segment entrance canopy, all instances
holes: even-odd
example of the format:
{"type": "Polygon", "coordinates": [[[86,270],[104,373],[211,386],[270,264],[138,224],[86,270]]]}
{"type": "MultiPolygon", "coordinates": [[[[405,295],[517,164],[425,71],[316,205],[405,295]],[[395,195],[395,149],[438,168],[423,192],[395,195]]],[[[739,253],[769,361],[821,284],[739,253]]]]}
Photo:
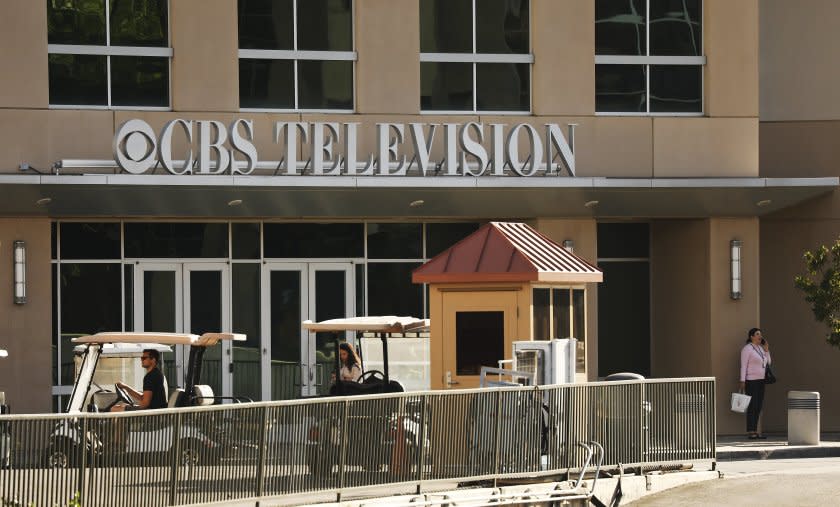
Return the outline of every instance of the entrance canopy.
{"type": "Polygon", "coordinates": [[[783,209],[836,189],[840,183],[838,177],[818,178],[688,178],[522,177],[314,176],[310,175],[272,176],[84,174],[60,175],[0,174],[0,216],[90,217],[95,216],[144,217],[275,217],[279,218],[380,217],[439,217],[485,219],[516,217],[622,217],[679,218],[759,216],[783,209]]]}
{"type": "Polygon", "coordinates": [[[550,282],[573,283],[601,282],[603,277],[600,270],[585,260],[575,255],[526,224],[522,223],[489,222],[469,236],[435,257],[413,272],[412,279],[413,283],[509,282],[550,282]]]}

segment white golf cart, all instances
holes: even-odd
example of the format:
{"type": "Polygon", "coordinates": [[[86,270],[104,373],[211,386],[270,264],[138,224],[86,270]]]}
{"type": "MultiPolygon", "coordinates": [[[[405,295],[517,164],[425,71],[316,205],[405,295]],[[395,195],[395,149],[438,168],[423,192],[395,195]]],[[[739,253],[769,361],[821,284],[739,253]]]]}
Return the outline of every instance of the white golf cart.
{"type": "MultiPolygon", "coordinates": [[[[244,402],[247,398],[215,396],[210,386],[197,384],[205,351],[223,340],[245,340],[245,335],[230,333],[206,333],[202,335],[171,333],[123,333],[113,332],[74,338],[77,372],[75,383],[66,412],[71,415],[84,412],[106,412],[119,401],[134,406],[134,400],[115,383],[120,380],[140,386],[145,373],[137,361],[144,349],[153,349],[162,352],[170,351],[173,345],[189,345],[189,362],[186,370],[185,385],[168,392],[168,408],[209,405],[223,401],[244,402]],[[113,390],[102,386],[113,386],[113,390]]],[[[116,456],[132,454],[149,455],[174,452],[174,443],[178,442],[183,462],[214,461],[222,455],[222,446],[212,438],[210,429],[187,423],[179,425],[178,438],[173,438],[172,418],[164,412],[153,410],[138,413],[147,417],[129,417],[118,421],[114,419],[88,419],[86,430],[81,427],[80,419],[65,419],[54,428],[46,453],[47,466],[61,468],[77,465],[84,452],[90,460],[107,455],[111,460],[116,456]]]]}

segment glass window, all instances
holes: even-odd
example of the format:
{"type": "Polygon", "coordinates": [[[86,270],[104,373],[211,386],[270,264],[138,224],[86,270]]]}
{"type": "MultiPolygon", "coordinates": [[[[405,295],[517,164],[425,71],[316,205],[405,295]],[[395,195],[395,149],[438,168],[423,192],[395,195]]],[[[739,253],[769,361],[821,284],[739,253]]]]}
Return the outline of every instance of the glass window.
{"type": "Polygon", "coordinates": [[[410,224],[387,223],[383,224],[369,223],[367,227],[367,256],[371,259],[417,259],[422,258],[422,224],[410,224]]]}
{"type": "Polygon", "coordinates": [[[585,373],[586,355],[585,349],[586,337],[585,291],[582,289],[573,289],[572,295],[573,328],[572,335],[577,339],[576,356],[576,373],[585,373]]]}
{"type": "Polygon", "coordinates": [[[240,108],[248,109],[353,110],[353,63],[356,58],[353,48],[353,23],[352,0],[238,0],[240,100],[240,108]]]}
{"type": "Polygon", "coordinates": [[[571,337],[571,322],[570,315],[571,311],[570,304],[570,291],[568,288],[552,289],[553,338],[563,339],[571,337]]]}
{"type": "Polygon", "coordinates": [[[597,227],[598,259],[632,258],[649,258],[649,224],[645,223],[598,223],[597,227]]]}
{"type": "Polygon", "coordinates": [[[261,398],[260,386],[261,382],[260,357],[261,346],[260,331],[260,305],[254,303],[260,301],[260,263],[234,263],[232,267],[231,286],[232,319],[234,331],[246,334],[246,341],[233,343],[233,359],[232,364],[233,369],[234,394],[257,400],[261,398]]]}
{"type": "Polygon", "coordinates": [[[550,316],[550,289],[542,288],[534,288],[532,292],[533,296],[533,340],[547,340],[551,338],[549,326],[550,316]]]}
{"type": "Polygon", "coordinates": [[[482,366],[497,366],[499,360],[504,359],[504,311],[475,311],[473,312],[456,312],[456,367],[457,375],[479,375],[482,366]]]}
{"type": "Polygon", "coordinates": [[[158,222],[154,223],[124,223],[125,243],[125,258],[228,258],[228,223],[169,223],[158,222]]]}
{"type": "Polygon", "coordinates": [[[473,222],[461,223],[426,223],[426,257],[431,258],[444,251],[471,234],[477,230],[481,224],[473,222]]]}
{"type": "Polygon", "coordinates": [[[375,263],[369,262],[367,266],[368,276],[368,315],[390,315],[423,316],[423,285],[413,284],[411,280],[411,272],[422,264],[420,263],[375,263]]]}
{"type": "Polygon", "coordinates": [[[420,0],[421,63],[420,67],[421,109],[429,111],[507,111],[526,112],[530,110],[530,67],[533,62],[529,41],[530,7],[529,0],[420,0]]]}
{"type": "Polygon", "coordinates": [[[47,0],[49,96],[50,104],[76,106],[169,108],[169,63],[173,53],[169,47],[168,0],[134,0],[130,2],[114,0],[47,0]]]}
{"type": "Polygon", "coordinates": [[[307,223],[265,223],[264,228],[264,258],[359,258],[364,257],[364,226],[360,223],[333,223],[329,224],[307,223]]]}
{"type": "Polygon", "coordinates": [[[705,62],[702,46],[702,0],[595,0],[596,86],[596,111],[606,113],[702,114],[702,73],[705,62]],[[663,61],[662,57],[671,57],[663,61]]]}
{"type": "Polygon", "coordinates": [[[61,234],[61,259],[121,259],[120,223],[116,222],[110,223],[64,222],[60,224],[61,234]]]}
{"type": "Polygon", "coordinates": [[[258,259],[261,257],[260,252],[260,223],[231,223],[232,247],[232,258],[237,259],[258,259]]]}

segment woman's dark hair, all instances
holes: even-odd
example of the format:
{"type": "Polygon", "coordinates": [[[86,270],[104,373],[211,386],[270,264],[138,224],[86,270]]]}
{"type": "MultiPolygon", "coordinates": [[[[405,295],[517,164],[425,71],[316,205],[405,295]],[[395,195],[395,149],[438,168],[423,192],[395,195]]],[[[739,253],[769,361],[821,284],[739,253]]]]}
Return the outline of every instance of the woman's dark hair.
{"type": "Polygon", "coordinates": [[[749,343],[750,342],[752,337],[758,332],[762,331],[761,330],[760,328],[751,328],[748,333],[748,337],[746,341],[746,343],[749,343]]]}
{"type": "Polygon", "coordinates": [[[350,368],[354,365],[361,367],[361,363],[359,358],[354,348],[351,344],[346,342],[339,343],[339,349],[347,352],[348,356],[346,367],[350,368]]]}
{"type": "Polygon", "coordinates": [[[154,359],[156,363],[156,367],[160,368],[160,354],[158,350],[154,349],[145,349],[144,348],[143,353],[148,355],[149,357],[154,359]]]}

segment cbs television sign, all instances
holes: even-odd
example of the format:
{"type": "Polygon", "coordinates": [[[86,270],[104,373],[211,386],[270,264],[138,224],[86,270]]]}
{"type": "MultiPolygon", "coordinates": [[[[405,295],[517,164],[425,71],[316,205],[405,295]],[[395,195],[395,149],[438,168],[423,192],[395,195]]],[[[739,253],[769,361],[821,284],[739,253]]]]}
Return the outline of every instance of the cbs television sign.
{"type": "MultiPolygon", "coordinates": [[[[360,159],[357,152],[359,123],[315,122],[275,122],[273,142],[284,147],[283,158],[278,162],[264,162],[261,167],[275,169],[275,174],[283,167],[286,175],[300,175],[311,165],[313,175],[388,176],[404,176],[416,161],[420,175],[480,176],[484,174],[530,176],[540,173],[552,173],[562,165],[570,176],[575,176],[574,123],[568,126],[568,140],[557,124],[545,124],[541,133],[531,124],[522,123],[509,127],[505,124],[462,123],[375,123],[377,152],[360,159]],[[438,137],[442,138],[444,156],[439,160],[431,160],[431,154],[438,137]],[[302,159],[298,153],[299,140],[308,145],[308,158],[302,159]],[[528,153],[519,153],[522,137],[529,148],[528,153]],[[411,158],[402,152],[410,145],[411,158]],[[344,147],[339,154],[335,146],[340,144],[344,147]]],[[[236,119],[227,126],[220,121],[175,119],[167,122],[158,133],[145,121],[133,118],[119,126],[113,140],[113,151],[116,163],[123,170],[132,174],[142,174],[159,165],[172,175],[200,174],[205,175],[249,175],[257,168],[260,160],[255,143],[253,120],[236,119]],[[173,159],[173,139],[178,135],[187,147],[180,160],[173,159]]]]}

